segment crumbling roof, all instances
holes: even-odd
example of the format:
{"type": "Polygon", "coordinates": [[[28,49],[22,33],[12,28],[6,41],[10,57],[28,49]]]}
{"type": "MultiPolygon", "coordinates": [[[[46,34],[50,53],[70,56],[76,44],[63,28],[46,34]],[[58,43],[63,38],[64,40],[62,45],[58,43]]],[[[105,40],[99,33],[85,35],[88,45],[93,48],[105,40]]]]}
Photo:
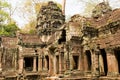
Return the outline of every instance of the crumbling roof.
{"type": "Polygon", "coordinates": [[[102,44],[101,48],[102,47],[107,47],[105,45],[109,44],[107,45],[109,46],[120,45],[120,39],[119,41],[120,37],[120,30],[115,33],[117,34],[106,36],[108,37],[102,37],[95,41],[97,42],[95,43],[102,44]]]}
{"type": "Polygon", "coordinates": [[[106,14],[103,16],[97,19],[91,18],[86,18],[86,25],[87,23],[90,24],[91,28],[92,27],[100,28],[100,27],[108,25],[110,23],[120,20],[120,9],[116,9],[110,12],[111,13],[106,14]]]}
{"type": "Polygon", "coordinates": [[[2,39],[2,46],[8,48],[16,48],[17,46],[17,37],[1,37],[2,39]]]}
{"type": "Polygon", "coordinates": [[[38,44],[36,43],[40,44],[42,42],[40,38],[41,37],[36,36],[38,35],[25,34],[21,34],[22,42],[25,43],[34,43],[38,44]]]}

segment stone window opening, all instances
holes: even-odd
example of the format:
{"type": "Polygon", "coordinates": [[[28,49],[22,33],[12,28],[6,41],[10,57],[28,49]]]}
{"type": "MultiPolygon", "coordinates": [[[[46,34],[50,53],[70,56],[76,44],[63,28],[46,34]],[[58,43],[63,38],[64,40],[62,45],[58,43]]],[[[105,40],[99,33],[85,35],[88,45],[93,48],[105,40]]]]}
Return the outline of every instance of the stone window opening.
{"type": "Polygon", "coordinates": [[[76,70],[78,69],[78,66],[79,56],[73,56],[74,64],[73,69],[76,70]]]}
{"type": "Polygon", "coordinates": [[[119,71],[118,71],[120,75],[120,51],[119,49],[116,49],[114,50],[116,59],[118,64],[118,69],[119,71]]]}
{"type": "Polygon", "coordinates": [[[24,67],[25,71],[32,71],[33,69],[33,57],[25,57],[24,60],[24,67]]]}
{"type": "Polygon", "coordinates": [[[90,51],[88,50],[86,51],[87,63],[87,67],[88,65],[87,70],[90,71],[91,71],[92,66],[91,55],[90,51]]]}
{"type": "Polygon", "coordinates": [[[104,75],[107,76],[108,69],[107,60],[105,49],[100,49],[101,54],[103,59],[104,71],[104,75]]]}

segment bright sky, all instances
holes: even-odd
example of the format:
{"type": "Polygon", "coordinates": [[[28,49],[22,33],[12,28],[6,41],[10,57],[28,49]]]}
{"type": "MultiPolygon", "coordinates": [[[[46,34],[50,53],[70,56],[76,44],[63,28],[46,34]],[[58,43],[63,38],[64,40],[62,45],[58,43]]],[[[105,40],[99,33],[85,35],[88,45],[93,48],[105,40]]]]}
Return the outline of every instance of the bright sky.
{"type": "MultiPolygon", "coordinates": [[[[71,16],[75,14],[79,14],[83,15],[85,4],[79,0],[66,0],[66,11],[65,15],[67,16],[71,16]]],[[[19,27],[25,26],[23,25],[26,24],[25,18],[24,20],[22,16],[21,18],[22,14],[19,14],[19,7],[18,9],[17,7],[18,10],[15,11],[13,16],[12,16],[17,23],[19,27]]],[[[110,4],[110,5],[113,9],[116,8],[120,8],[120,0],[108,0],[110,4]]],[[[13,8],[17,6],[21,6],[23,2],[24,1],[26,0],[8,0],[10,4],[11,3],[13,7],[13,8]]],[[[53,0],[55,1],[61,4],[62,4],[62,0],[53,0]]],[[[100,2],[104,0],[99,0],[100,2]]],[[[44,1],[46,0],[42,0],[44,1]]]]}

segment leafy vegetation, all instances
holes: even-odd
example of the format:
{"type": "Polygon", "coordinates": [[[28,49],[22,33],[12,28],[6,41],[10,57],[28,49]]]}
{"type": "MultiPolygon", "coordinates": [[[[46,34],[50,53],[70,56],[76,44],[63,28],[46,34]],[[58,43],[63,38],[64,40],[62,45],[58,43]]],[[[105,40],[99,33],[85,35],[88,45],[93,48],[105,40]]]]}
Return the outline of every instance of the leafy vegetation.
{"type": "Polygon", "coordinates": [[[0,0],[0,36],[15,36],[16,31],[19,30],[19,29],[14,21],[13,22],[11,17],[10,19],[9,13],[5,10],[11,6],[7,3],[8,2],[2,1],[0,0]]]}

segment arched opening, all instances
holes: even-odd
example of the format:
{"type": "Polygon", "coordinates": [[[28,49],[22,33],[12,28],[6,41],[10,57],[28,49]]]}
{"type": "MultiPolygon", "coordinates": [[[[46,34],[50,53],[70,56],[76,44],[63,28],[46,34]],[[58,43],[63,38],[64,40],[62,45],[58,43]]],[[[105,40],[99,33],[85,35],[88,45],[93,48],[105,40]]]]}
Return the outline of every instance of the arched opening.
{"type": "Polygon", "coordinates": [[[100,49],[103,60],[104,70],[104,74],[106,77],[108,70],[107,59],[105,50],[104,49],[100,49]]]}

